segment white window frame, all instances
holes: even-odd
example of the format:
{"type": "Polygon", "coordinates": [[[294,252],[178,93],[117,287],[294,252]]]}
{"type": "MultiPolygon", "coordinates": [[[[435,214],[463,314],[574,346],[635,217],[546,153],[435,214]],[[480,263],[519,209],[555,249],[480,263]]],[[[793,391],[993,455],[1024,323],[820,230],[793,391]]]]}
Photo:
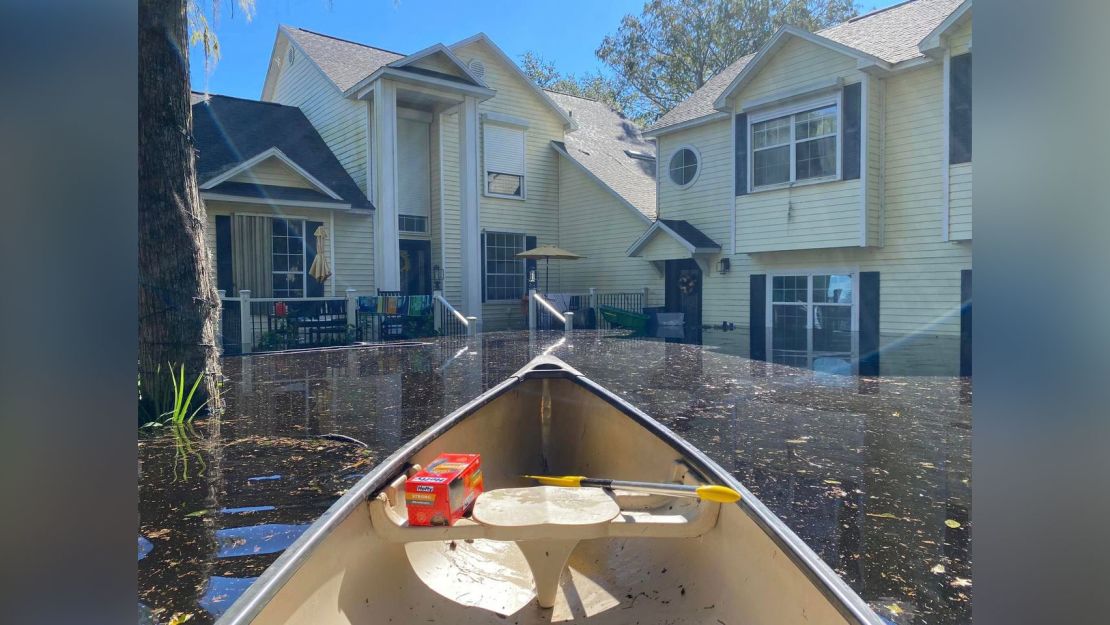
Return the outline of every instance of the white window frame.
{"type": "Polygon", "coordinates": [[[399,213],[398,216],[398,230],[400,233],[413,234],[428,234],[428,222],[430,218],[428,216],[399,213]],[[423,220],[424,227],[420,230],[406,229],[401,226],[402,221],[408,219],[408,220],[417,219],[423,220]]]}
{"type": "MultiPolygon", "coordinates": [[[[483,120],[482,143],[483,167],[483,175],[482,194],[487,197],[523,201],[527,200],[527,161],[528,127],[500,119],[486,118],[483,120]],[[488,153],[485,129],[489,126],[497,126],[519,131],[522,137],[522,148],[523,152],[522,165],[524,171],[521,175],[521,192],[519,196],[515,195],[494,193],[489,191],[489,180],[488,153]]],[[[504,172],[492,172],[507,175],[517,175],[504,172]]]]}
{"type": "Polygon", "coordinates": [[[842,90],[834,94],[767,110],[749,114],[747,122],[747,175],[748,192],[752,193],[836,181],[842,179],[842,158],[844,125],[842,99],[842,90]],[[754,182],[754,157],[753,126],[762,122],[825,107],[835,104],[837,117],[836,172],[832,175],[800,180],[796,179],[796,153],[795,122],[790,120],[790,179],[785,182],[756,186],[754,182]]]}
{"type": "Polygon", "coordinates": [[[703,166],[702,156],[699,150],[693,145],[688,144],[676,147],[670,154],[666,161],[666,177],[670,183],[679,189],[686,189],[694,185],[698,179],[703,166]],[[672,161],[677,154],[683,150],[690,150],[695,156],[697,163],[694,174],[690,181],[683,185],[678,184],[671,176],[670,170],[672,161]]]}
{"type": "MultiPolygon", "coordinates": [[[[308,297],[307,292],[307,277],[310,268],[307,265],[307,219],[305,218],[278,216],[269,216],[275,220],[282,220],[288,222],[299,221],[301,228],[301,262],[302,268],[301,272],[302,284],[301,288],[302,292],[301,298],[308,297]]],[[[272,276],[278,274],[290,275],[298,272],[286,271],[277,271],[271,268],[271,291],[273,291],[272,280],[272,276]]],[[[272,296],[279,299],[297,299],[296,296],[278,296],[276,293],[272,296]]],[[[274,237],[273,233],[271,230],[271,247],[274,237]]],[[[271,248],[271,257],[274,253],[271,248]]],[[[271,259],[271,266],[274,261],[271,259]]],[[[293,238],[286,236],[287,239],[293,238]]]]}
{"type": "Polygon", "coordinates": [[[779,270],[767,273],[765,300],[765,324],[767,335],[768,355],[773,352],[774,305],[797,305],[806,307],[807,359],[807,368],[812,368],[814,357],[835,352],[815,352],[813,342],[814,317],[816,306],[851,306],[851,321],[852,343],[850,347],[854,373],[857,369],[859,357],[858,335],[859,331],[859,271],[858,267],[832,267],[779,270]],[[852,302],[848,304],[822,303],[813,304],[813,279],[815,275],[850,275],[852,279],[852,302]],[[803,303],[773,302],[773,286],[775,277],[788,277],[791,276],[807,276],[807,301],[803,303]]]}
{"type": "MultiPolygon", "coordinates": [[[[525,233],[502,231],[485,231],[484,243],[484,247],[482,255],[485,260],[482,269],[484,278],[483,295],[486,303],[518,302],[520,298],[498,299],[488,298],[489,279],[490,275],[504,276],[512,274],[496,273],[491,274],[488,270],[490,237],[492,235],[520,237],[521,243],[521,251],[525,251],[527,244],[527,236],[525,233]]],[[[521,275],[523,279],[523,294],[527,293],[528,278],[527,273],[527,261],[522,258],[517,260],[521,268],[521,275]]]]}

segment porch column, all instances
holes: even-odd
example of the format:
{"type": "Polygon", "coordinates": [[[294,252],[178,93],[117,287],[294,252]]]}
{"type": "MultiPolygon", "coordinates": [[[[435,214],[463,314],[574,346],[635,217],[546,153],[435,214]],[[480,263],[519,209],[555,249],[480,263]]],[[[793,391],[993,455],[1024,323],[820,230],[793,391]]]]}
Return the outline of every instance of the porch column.
{"type": "Polygon", "coordinates": [[[459,177],[462,277],[462,313],[481,317],[481,265],[478,172],[478,100],[468,95],[459,107],[459,177]]]}
{"type": "Polygon", "coordinates": [[[376,177],[375,194],[375,238],[374,242],[375,272],[375,282],[378,289],[392,291],[400,290],[400,278],[397,189],[397,124],[396,87],[391,81],[380,79],[374,84],[372,108],[374,153],[378,156],[373,162],[376,177]]]}

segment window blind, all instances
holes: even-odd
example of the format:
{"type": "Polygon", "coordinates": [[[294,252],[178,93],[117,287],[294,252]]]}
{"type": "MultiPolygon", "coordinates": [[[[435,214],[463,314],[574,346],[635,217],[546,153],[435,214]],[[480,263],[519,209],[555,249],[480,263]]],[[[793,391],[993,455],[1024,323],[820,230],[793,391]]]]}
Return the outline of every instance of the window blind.
{"type": "Polygon", "coordinates": [[[503,173],[524,176],[525,172],[524,141],[524,130],[492,124],[485,124],[484,131],[485,163],[487,172],[503,173]]]}

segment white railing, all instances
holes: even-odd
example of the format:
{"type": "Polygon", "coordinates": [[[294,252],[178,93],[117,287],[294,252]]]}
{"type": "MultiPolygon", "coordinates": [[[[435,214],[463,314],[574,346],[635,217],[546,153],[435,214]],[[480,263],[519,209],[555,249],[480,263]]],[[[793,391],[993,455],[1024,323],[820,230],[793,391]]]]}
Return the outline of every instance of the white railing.
{"type": "Polygon", "coordinates": [[[540,306],[553,317],[564,324],[564,331],[569,334],[573,329],[573,324],[574,312],[560,313],[556,308],[534,290],[529,290],[529,307],[528,311],[529,331],[535,331],[537,324],[537,306],[540,306]]]}
{"type": "Polygon", "coordinates": [[[477,317],[471,316],[465,316],[451,305],[443,295],[442,291],[433,291],[434,326],[437,333],[442,336],[472,336],[478,334],[480,323],[477,317]]]}
{"type": "Polygon", "coordinates": [[[648,306],[650,288],[646,287],[632,291],[602,290],[592,287],[588,291],[566,292],[545,295],[535,294],[543,303],[533,312],[533,305],[529,303],[529,328],[533,329],[542,324],[541,315],[550,313],[552,317],[565,324],[566,313],[559,313],[548,298],[557,295],[578,313],[593,312],[578,320],[579,326],[606,329],[610,327],[601,314],[601,306],[610,306],[640,313],[648,306]]]}

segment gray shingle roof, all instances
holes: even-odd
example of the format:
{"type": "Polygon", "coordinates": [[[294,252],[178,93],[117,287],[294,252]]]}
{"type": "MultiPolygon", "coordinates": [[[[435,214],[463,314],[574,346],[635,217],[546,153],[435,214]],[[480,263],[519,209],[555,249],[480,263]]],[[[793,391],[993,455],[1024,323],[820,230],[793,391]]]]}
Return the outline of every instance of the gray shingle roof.
{"type": "MultiPolygon", "coordinates": [[[[193,133],[197,154],[196,166],[198,179],[202,184],[271,148],[278,148],[294,162],[356,209],[372,208],[365,196],[299,108],[272,103],[215,95],[193,105],[193,133]]],[[[250,190],[239,188],[244,194],[250,190]]]]}
{"type": "Polygon", "coordinates": [[[406,56],[401,54],[291,26],[282,26],[287,33],[321,69],[325,74],[341,91],[345,91],[384,65],[398,60],[406,56]]]}
{"type": "Polygon", "coordinates": [[[675,233],[684,239],[696,248],[703,249],[712,248],[721,249],[721,246],[690,223],[684,220],[660,219],[659,221],[663,223],[675,233]]]}
{"type": "MultiPolygon", "coordinates": [[[[821,36],[879,58],[891,64],[922,57],[917,45],[959,6],[964,0],[909,0],[909,1],[864,15],[816,33],[821,36]]],[[[755,55],[748,55],[738,60],[720,72],[688,98],[661,117],[649,130],[657,130],[703,117],[715,113],[713,103],[755,55]]]]}
{"type": "Polygon", "coordinates": [[[546,92],[556,104],[565,110],[578,125],[577,129],[565,135],[564,147],[567,154],[651,220],[656,216],[655,145],[643,139],[638,126],[601,102],[551,91],[546,92]],[[631,156],[629,152],[643,156],[631,156]]]}

